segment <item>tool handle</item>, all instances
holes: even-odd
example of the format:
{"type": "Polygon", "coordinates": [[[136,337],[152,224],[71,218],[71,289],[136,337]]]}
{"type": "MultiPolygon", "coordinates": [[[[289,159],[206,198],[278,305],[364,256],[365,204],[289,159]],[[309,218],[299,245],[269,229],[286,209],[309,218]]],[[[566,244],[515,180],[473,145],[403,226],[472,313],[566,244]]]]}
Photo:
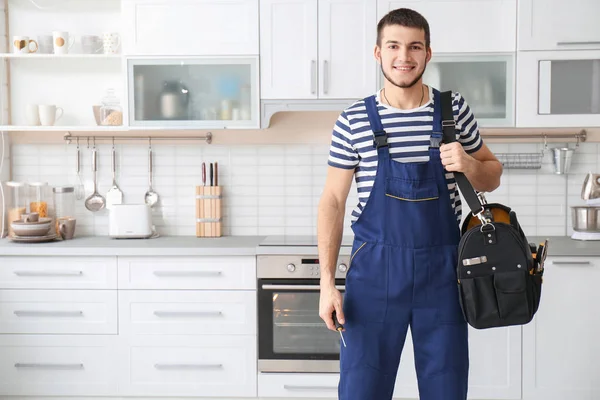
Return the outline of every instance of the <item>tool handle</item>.
{"type": "Polygon", "coordinates": [[[213,184],[213,163],[210,163],[209,166],[209,173],[210,185],[212,188],[213,184]]]}
{"type": "Polygon", "coordinates": [[[206,186],[206,166],[204,162],[202,164],[202,182],[203,186],[206,186]]]}
{"type": "Polygon", "coordinates": [[[336,329],[336,330],[340,331],[344,329],[344,326],[341,324],[340,323],[337,318],[336,311],[334,310],[332,315],[334,324],[336,329]]]}

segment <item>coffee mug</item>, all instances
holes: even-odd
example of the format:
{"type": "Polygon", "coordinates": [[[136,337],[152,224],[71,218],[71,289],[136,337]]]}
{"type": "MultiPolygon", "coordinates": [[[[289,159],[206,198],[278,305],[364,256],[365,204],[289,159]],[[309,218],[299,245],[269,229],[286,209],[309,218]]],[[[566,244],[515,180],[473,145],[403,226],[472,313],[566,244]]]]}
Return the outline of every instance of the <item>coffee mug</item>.
{"type": "Polygon", "coordinates": [[[86,54],[93,54],[101,52],[103,48],[103,43],[102,39],[98,36],[92,35],[85,35],[81,37],[81,42],[82,52],[86,54]]]}
{"type": "Polygon", "coordinates": [[[36,104],[28,104],[26,107],[26,119],[29,125],[32,126],[37,126],[41,125],[39,114],[39,106],[36,104]]]}
{"type": "Polygon", "coordinates": [[[116,54],[119,48],[120,44],[120,37],[118,33],[112,33],[108,32],[103,34],[103,44],[104,54],[116,54]]]}
{"type": "Polygon", "coordinates": [[[36,212],[32,212],[30,213],[22,214],[21,217],[22,221],[26,223],[37,222],[39,221],[39,214],[36,212]]]}
{"type": "Polygon", "coordinates": [[[57,231],[60,235],[63,240],[68,240],[73,238],[75,231],[76,223],[76,219],[72,217],[61,217],[57,219],[57,227],[58,225],[57,231]]]}
{"type": "Polygon", "coordinates": [[[46,126],[51,126],[62,117],[63,113],[63,109],[54,105],[39,105],[39,114],[41,125],[46,126]]]}
{"type": "Polygon", "coordinates": [[[68,32],[54,31],[53,36],[54,54],[67,54],[74,43],[75,38],[72,36],[70,36],[68,32]]]}
{"type": "Polygon", "coordinates": [[[52,54],[54,49],[53,42],[53,36],[51,35],[40,35],[38,36],[37,37],[37,41],[39,45],[38,53],[47,54],[52,54]]]}
{"type": "Polygon", "coordinates": [[[38,43],[34,40],[31,39],[27,36],[13,36],[13,52],[17,54],[26,54],[36,52],[38,49],[38,43]],[[31,50],[31,44],[35,44],[35,48],[31,50]]]}

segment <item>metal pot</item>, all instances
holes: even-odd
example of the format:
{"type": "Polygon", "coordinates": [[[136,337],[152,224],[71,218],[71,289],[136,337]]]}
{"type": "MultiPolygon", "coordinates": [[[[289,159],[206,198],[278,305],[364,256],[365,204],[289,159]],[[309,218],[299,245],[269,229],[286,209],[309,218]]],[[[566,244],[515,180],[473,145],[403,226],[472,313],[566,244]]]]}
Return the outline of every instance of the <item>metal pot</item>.
{"type": "Polygon", "coordinates": [[[572,226],[574,231],[585,232],[600,232],[600,207],[586,206],[571,206],[572,218],[572,226]]]}

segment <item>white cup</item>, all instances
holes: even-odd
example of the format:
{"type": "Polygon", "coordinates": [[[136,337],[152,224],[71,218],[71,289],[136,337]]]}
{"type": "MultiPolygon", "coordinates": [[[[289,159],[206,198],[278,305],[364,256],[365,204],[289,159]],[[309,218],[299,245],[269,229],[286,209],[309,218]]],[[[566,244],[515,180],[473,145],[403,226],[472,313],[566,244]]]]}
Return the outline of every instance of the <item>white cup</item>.
{"type": "Polygon", "coordinates": [[[75,38],[72,36],[70,36],[68,32],[54,31],[53,34],[53,45],[55,54],[67,54],[74,43],[75,38]]]}
{"type": "Polygon", "coordinates": [[[54,105],[39,105],[39,116],[41,125],[46,126],[51,126],[62,117],[63,113],[63,109],[54,105]]]}
{"type": "Polygon", "coordinates": [[[119,34],[117,33],[105,32],[107,33],[103,33],[103,46],[104,54],[115,54],[117,53],[121,43],[119,34]]]}
{"type": "Polygon", "coordinates": [[[39,106],[36,104],[28,104],[26,107],[26,119],[29,125],[33,126],[37,126],[41,125],[41,123],[39,113],[39,106]]]}
{"type": "Polygon", "coordinates": [[[34,40],[31,39],[27,36],[13,36],[13,43],[12,41],[13,52],[17,54],[26,54],[36,52],[38,49],[38,43],[34,40]],[[35,49],[31,49],[31,44],[35,44],[35,49]]]}

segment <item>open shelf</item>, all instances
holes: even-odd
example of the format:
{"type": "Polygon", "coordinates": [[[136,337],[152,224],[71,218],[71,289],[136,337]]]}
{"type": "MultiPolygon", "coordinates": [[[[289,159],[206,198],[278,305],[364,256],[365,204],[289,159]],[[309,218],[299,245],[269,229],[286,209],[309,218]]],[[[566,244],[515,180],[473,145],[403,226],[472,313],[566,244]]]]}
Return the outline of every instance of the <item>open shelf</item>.
{"type": "Polygon", "coordinates": [[[120,54],[41,54],[33,53],[27,54],[5,53],[0,53],[0,58],[19,59],[119,59],[123,56],[120,54]]]}
{"type": "Polygon", "coordinates": [[[23,132],[33,132],[50,131],[54,132],[63,131],[88,131],[99,132],[122,131],[126,131],[130,129],[125,126],[86,126],[82,125],[60,126],[19,126],[5,125],[0,127],[0,131],[23,132]]]}

